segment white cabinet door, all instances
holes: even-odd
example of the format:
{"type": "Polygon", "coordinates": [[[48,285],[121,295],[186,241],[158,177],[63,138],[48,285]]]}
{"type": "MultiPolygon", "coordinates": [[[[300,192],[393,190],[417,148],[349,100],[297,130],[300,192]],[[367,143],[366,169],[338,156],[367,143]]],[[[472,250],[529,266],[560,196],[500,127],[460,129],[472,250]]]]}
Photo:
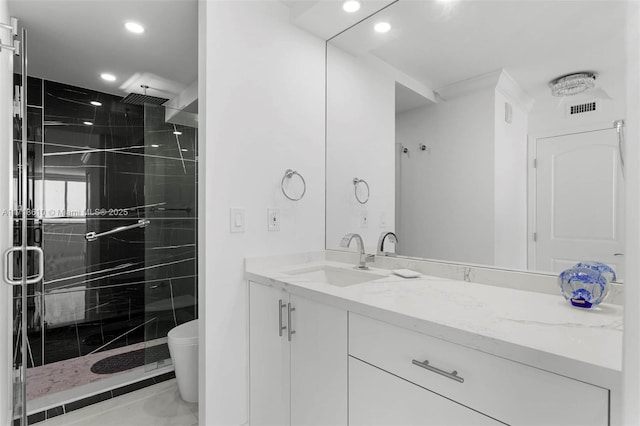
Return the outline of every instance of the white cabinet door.
{"type": "Polygon", "coordinates": [[[265,425],[276,425],[280,426],[289,424],[290,389],[289,384],[289,361],[290,355],[286,329],[280,337],[278,328],[281,323],[279,313],[283,314],[282,324],[286,326],[286,305],[289,296],[286,292],[262,285],[249,282],[250,364],[250,422],[252,426],[265,425]],[[285,303],[285,308],[279,309],[280,302],[285,303]]]}
{"type": "Polygon", "coordinates": [[[291,425],[299,426],[306,425],[327,425],[338,426],[347,424],[347,312],[336,308],[293,295],[290,295],[291,304],[294,309],[291,314],[292,329],[296,332],[291,336],[291,425]]]}
{"type": "Polygon", "coordinates": [[[250,424],[254,426],[263,425],[330,425],[334,426],[347,425],[347,311],[288,294],[281,290],[249,282],[250,348],[250,424]],[[289,331],[293,332],[289,341],[289,331]]]}
{"type": "Polygon", "coordinates": [[[355,426],[359,425],[366,426],[389,425],[400,426],[419,425],[423,426],[498,425],[504,424],[473,410],[454,402],[428,390],[349,356],[349,425],[355,426]]]}

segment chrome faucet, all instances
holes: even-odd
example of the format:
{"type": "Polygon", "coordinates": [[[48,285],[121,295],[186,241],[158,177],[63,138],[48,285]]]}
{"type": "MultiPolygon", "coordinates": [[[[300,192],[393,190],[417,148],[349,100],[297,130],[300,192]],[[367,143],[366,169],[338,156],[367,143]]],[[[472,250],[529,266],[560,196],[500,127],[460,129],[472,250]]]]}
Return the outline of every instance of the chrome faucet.
{"type": "Polygon", "coordinates": [[[359,260],[358,264],[353,268],[357,269],[368,269],[366,263],[375,261],[375,256],[370,254],[366,254],[364,250],[364,244],[362,238],[359,234],[351,233],[347,234],[341,239],[340,246],[347,249],[354,238],[356,241],[359,253],[359,260]]]}
{"type": "Polygon", "coordinates": [[[394,244],[398,244],[398,240],[396,235],[392,232],[382,232],[379,238],[377,248],[377,256],[396,256],[396,253],[389,253],[384,251],[384,243],[387,238],[394,244]]]}

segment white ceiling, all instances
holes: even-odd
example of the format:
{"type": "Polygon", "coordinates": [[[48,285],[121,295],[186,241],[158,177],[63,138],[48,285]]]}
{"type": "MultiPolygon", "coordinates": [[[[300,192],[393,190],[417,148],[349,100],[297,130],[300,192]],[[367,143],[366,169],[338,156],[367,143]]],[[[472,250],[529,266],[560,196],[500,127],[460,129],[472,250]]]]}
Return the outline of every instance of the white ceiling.
{"type": "Polygon", "coordinates": [[[29,75],[123,96],[131,91],[142,92],[139,85],[144,83],[150,86],[149,95],[172,98],[197,80],[197,0],[9,0],[9,10],[12,16],[19,18],[27,30],[28,40],[28,71],[29,75]],[[124,23],[129,20],[141,23],[145,28],[145,33],[138,35],[128,32],[124,27],[124,23]],[[101,72],[109,72],[117,76],[117,82],[109,83],[100,79],[101,72]],[[122,86],[128,81],[131,87],[122,86]]]}
{"type": "Polygon", "coordinates": [[[285,4],[290,7],[290,21],[294,24],[315,35],[324,40],[329,39],[339,33],[371,15],[397,0],[360,0],[361,6],[358,11],[351,13],[345,12],[342,7],[345,0],[280,0],[285,4]]]}
{"type": "Polygon", "coordinates": [[[619,95],[625,78],[626,3],[622,1],[508,0],[495,1],[485,0],[467,1],[401,0],[331,41],[346,51],[359,55],[373,55],[436,90],[452,84],[504,68],[530,97],[536,98],[550,96],[548,81],[568,73],[585,70],[599,72],[596,88],[602,88],[613,97],[619,95]],[[380,20],[385,20],[392,24],[392,30],[384,35],[372,31],[373,24],[380,20]]]}
{"type": "MultiPolygon", "coordinates": [[[[625,13],[626,5],[624,1],[522,0],[454,0],[447,2],[432,0],[401,0],[389,6],[392,0],[365,0],[359,13],[347,14],[342,9],[342,0],[283,0],[290,8],[293,23],[326,40],[383,7],[381,12],[343,33],[331,42],[347,50],[361,55],[372,54],[436,90],[450,84],[503,68],[534,98],[548,94],[547,81],[566,73],[583,70],[597,71],[600,75],[596,85],[606,90],[624,76],[625,13]],[[391,33],[378,34],[371,31],[371,24],[381,19],[388,20],[393,26],[391,33]]],[[[29,31],[29,74],[61,82],[119,95],[141,90],[138,85],[145,83],[163,90],[150,95],[171,97],[197,80],[197,0],[9,0],[10,13],[20,19],[29,31]],[[123,25],[126,20],[138,21],[147,28],[143,35],[134,35],[124,29],[123,25]],[[113,72],[119,79],[114,83],[103,82],[98,76],[103,71],[113,72]],[[130,87],[123,86],[129,80],[130,87]]]]}

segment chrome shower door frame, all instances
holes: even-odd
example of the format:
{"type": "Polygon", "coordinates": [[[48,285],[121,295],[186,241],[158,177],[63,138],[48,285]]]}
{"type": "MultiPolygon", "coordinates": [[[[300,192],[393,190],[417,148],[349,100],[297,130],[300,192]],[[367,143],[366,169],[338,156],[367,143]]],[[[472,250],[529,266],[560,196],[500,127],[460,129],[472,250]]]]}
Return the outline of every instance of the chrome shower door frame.
{"type": "MultiPolygon", "coordinates": [[[[20,245],[9,248],[5,253],[3,259],[4,264],[3,279],[8,285],[20,287],[20,344],[21,360],[19,366],[14,366],[13,389],[19,387],[18,398],[13,394],[13,413],[12,418],[20,418],[20,426],[27,426],[28,422],[27,413],[27,369],[28,341],[27,337],[28,325],[27,317],[28,285],[38,283],[43,279],[44,271],[44,253],[40,247],[28,246],[28,151],[27,132],[28,128],[27,93],[28,88],[27,81],[28,74],[27,61],[27,30],[23,27],[20,31],[20,40],[16,40],[10,49],[15,55],[20,57],[21,82],[20,105],[19,113],[21,120],[21,153],[18,165],[20,194],[19,209],[8,216],[14,225],[17,218],[20,225],[20,245]],[[38,273],[34,276],[28,277],[29,269],[28,255],[31,251],[38,259],[38,273]],[[19,278],[15,277],[13,266],[17,259],[20,266],[19,278]],[[19,386],[15,382],[16,378],[19,386]]],[[[15,39],[18,34],[18,20],[12,17],[11,22],[12,33],[15,39]]]]}

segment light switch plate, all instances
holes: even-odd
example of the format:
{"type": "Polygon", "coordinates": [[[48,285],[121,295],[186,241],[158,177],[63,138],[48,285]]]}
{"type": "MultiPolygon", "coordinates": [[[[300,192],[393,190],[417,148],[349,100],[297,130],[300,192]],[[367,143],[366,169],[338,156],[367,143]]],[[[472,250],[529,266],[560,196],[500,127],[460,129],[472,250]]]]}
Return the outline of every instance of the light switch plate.
{"type": "Polygon", "coordinates": [[[280,229],[280,211],[277,209],[268,209],[267,212],[267,217],[268,221],[267,226],[268,231],[279,231],[280,229]]]}
{"type": "Polygon", "coordinates": [[[245,210],[241,208],[230,208],[230,232],[235,233],[243,233],[245,230],[245,210]]]}
{"type": "Polygon", "coordinates": [[[387,226],[387,221],[386,212],[381,212],[380,215],[380,220],[379,222],[380,228],[386,228],[387,226]]]}

